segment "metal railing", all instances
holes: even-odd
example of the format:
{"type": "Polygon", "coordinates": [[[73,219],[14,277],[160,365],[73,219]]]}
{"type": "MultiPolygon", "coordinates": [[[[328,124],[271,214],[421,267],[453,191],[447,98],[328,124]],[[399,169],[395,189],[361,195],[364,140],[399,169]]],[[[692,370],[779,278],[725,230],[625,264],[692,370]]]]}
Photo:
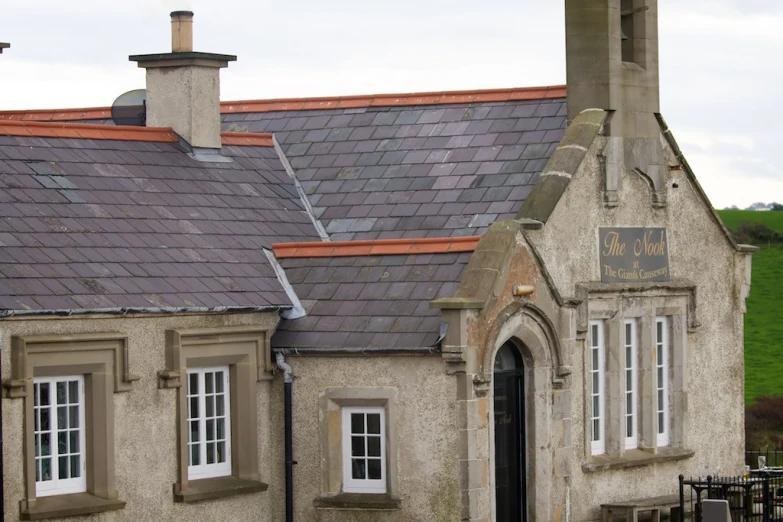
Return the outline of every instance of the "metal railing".
{"type": "Polygon", "coordinates": [[[761,470],[752,470],[748,476],[686,478],[680,474],[679,481],[680,507],[676,520],[683,522],[687,519],[697,522],[709,522],[702,519],[702,501],[706,499],[720,499],[728,501],[733,522],[783,522],[783,469],[763,469],[761,470]]]}
{"type": "Polygon", "coordinates": [[[775,450],[745,450],[745,464],[751,467],[751,469],[758,469],[765,466],[759,466],[759,457],[764,457],[766,467],[783,467],[783,450],[773,449],[775,450]]]}

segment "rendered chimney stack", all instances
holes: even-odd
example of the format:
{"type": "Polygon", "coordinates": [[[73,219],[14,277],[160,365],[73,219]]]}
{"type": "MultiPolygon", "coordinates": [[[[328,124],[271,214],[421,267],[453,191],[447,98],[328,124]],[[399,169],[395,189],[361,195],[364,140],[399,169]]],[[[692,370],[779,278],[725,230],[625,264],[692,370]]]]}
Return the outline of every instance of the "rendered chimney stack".
{"type": "Polygon", "coordinates": [[[170,127],[197,153],[218,152],[221,146],[219,70],[228,66],[228,62],[236,60],[237,56],[197,52],[193,52],[193,13],[189,11],[176,11],[171,13],[172,53],[130,56],[130,60],[137,62],[139,67],[146,68],[147,110],[147,126],[170,127]]]}
{"type": "Polygon", "coordinates": [[[193,52],[193,12],[189,11],[176,11],[171,13],[172,47],[172,53],[189,52],[193,52]]]}

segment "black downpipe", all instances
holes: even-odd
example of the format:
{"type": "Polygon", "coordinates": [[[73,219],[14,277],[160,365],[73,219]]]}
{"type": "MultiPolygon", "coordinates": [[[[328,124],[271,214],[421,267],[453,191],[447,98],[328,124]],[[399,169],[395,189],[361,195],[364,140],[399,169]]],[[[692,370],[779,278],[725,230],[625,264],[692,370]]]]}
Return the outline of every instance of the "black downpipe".
{"type": "Polygon", "coordinates": [[[287,378],[284,384],[284,398],[285,452],[285,477],[286,489],[285,493],[286,511],[286,522],[293,522],[293,467],[295,463],[293,460],[292,443],[292,382],[287,378]]]}
{"type": "Polygon", "coordinates": [[[286,363],[284,354],[276,353],[276,365],[283,371],[284,381],[284,421],[285,453],[285,485],[286,522],[293,522],[293,466],[297,463],[293,460],[292,435],[292,384],[293,378],[291,366],[286,363]]]}

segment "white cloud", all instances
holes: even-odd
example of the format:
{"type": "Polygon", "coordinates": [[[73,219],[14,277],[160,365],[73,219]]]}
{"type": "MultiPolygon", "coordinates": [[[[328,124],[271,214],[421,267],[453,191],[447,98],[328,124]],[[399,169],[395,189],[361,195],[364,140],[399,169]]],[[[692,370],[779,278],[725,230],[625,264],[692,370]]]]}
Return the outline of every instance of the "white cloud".
{"type": "Polygon", "coordinates": [[[733,205],[744,208],[755,202],[767,202],[783,200],[783,176],[775,178],[769,176],[766,171],[770,167],[757,159],[745,157],[731,157],[701,153],[686,154],[687,159],[697,178],[713,205],[717,208],[723,208],[733,205]]]}
{"type": "Polygon", "coordinates": [[[692,145],[704,150],[708,150],[727,145],[736,148],[752,151],[755,149],[755,141],[752,136],[711,133],[704,131],[682,131],[678,130],[676,133],[677,141],[683,146],[692,145]]]}

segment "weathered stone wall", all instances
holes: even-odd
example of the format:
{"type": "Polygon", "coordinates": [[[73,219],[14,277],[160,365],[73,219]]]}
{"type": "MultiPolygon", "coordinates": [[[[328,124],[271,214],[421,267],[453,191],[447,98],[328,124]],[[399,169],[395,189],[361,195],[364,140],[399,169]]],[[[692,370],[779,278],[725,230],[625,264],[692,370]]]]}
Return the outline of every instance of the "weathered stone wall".
{"type": "Polygon", "coordinates": [[[457,418],[457,378],[445,373],[444,364],[440,356],[364,356],[346,357],[317,357],[287,356],[287,362],[294,368],[293,392],[294,458],[298,463],[294,470],[295,520],[331,522],[382,522],[459,521],[459,472],[457,418]],[[397,444],[397,452],[389,456],[389,462],[396,461],[401,509],[390,511],[337,510],[314,507],[313,501],[324,493],[326,488],[322,481],[324,461],[319,442],[324,435],[321,431],[319,399],[328,389],[345,387],[358,388],[385,388],[393,392],[396,414],[397,444]]]}
{"type": "MultiPolygon", "coordinates": [[[[277,313],[262,314],[183,315],[175,316],[13,319],[0,322],[0,345],[2,349],[2,379],[10,378],[10,336],[69,335],[98,332],[118,332],[128,335],[130,371],[142,378],[132,384],[132,391],[113,394],[114,406],[116,481],[119,499],[128,502],[123,510],[86,517],[75,517],[68,520],[119,521],[164,520],[227,520],[279,521],[284,519],[284,503],[282,405],[282,385],[279,379],[257,382],[258,442],[260,479],[270,486],[266,492],[189,504],[173,503],[172,484],[177,481],[176,416],[176,389],[158,389],[157,372],[165,368],[165,332],[170,329],[215,328],[238,326],[257,326],[264,329],[275,329],[279,317],[277,313]]],[[[19,501],[23,499],[23,399],[3,398],[4,521],[19,520],[19,501]]]]}
{"type": "MultiPolygon", "coordinates": [[[[695,451],[695,456],[688,459],[630,468],[590,472],[581,471],[589,452],[585,447],[585,372],[582,343],[577,344],[571,358],[573,374],[570,378],[572,422],[571,427],[571,521],[598,520],[601,502],[676,493],[678,474],[697,474],[707,466],[712,470],[733,474],[740,473],[743,460],[743,399],[744,395],[742,289],[744,282],[744,254],[738,253],[725,234],[698,190],[682,166],[668,171],[664,186],[666,206],[653,205],[653,189],[640,174],[625,172],[619,180],[617,207],[604,206],[602,194],[604,175],[598,156],[605,144],[605,138],[599,138],[590,148],[585,161],[570,181],[561,199],[541,230],[526,230],[526,237],[540,255],[559,293],[566,298],[577,295],[577,284],[601,281],[597,228],[619,226],[666,227],[672,278],[689,280],[695,285],[697,296],[695,314],[702,325],[687,333],[686,381],[687,407],[685,418],[673,418],[672,423],[685,422],[684,447],[695,451]]],[[[667,163],[674,166],[680,165],[668,145],[664,145],[667,163]]]]}

